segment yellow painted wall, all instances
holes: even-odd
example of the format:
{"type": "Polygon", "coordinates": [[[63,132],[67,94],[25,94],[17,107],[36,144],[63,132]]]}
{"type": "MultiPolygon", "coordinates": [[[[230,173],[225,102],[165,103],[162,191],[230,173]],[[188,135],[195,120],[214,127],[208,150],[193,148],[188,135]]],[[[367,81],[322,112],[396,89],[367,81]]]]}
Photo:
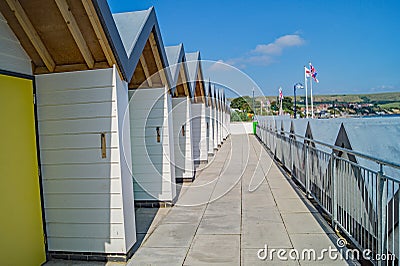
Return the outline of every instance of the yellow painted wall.
{"type": "Polygon", "coordinates": [[[0,265],[39,265],[45,262],[45,252],[41,208],[36,146],[33,95],[33,85],[31,80],[7,76],[0,74],[0,119],[1,123],[0,132],[0,208],[1,212],[0,225],[1,232],[0,237],[0,265]]]}

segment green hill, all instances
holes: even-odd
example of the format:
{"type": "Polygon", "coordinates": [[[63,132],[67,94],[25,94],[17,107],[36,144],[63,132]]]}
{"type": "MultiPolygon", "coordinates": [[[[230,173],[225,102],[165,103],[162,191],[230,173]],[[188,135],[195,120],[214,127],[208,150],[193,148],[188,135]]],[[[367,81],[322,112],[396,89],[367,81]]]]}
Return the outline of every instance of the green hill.
{"type": "MultiPolygon", "coordinates": [[[[395,103],[400,103],[400,92],[391,92],[387,93],[365,94],[345,94],[323,95],[314,95],[314,103],[330,103],[334,101],[346,103],[352,102],[363,103],[375,103],[381,105],[385,104],[389,105],[393,105],[399,106],[395,103]]],[[[254,98],[257,101],[262,101],[260,100],[266,101],[267,99],[271,102],[277,100],[277,96],[259,96],[254,98]]],[[[305,95],[301,95],[296,97],[298,101],[303,101],[305,95]]],[[[284,96],[289,97],[293,99],[293,96],[284,96]]]]}

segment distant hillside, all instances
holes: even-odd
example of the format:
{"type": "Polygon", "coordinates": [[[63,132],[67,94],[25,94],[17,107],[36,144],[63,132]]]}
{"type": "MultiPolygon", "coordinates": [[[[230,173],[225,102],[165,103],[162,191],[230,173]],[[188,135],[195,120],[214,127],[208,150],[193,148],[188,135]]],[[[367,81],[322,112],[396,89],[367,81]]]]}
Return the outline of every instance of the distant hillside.
{"type": "MultiPolygon", "coordinates": [[[[324,95],[314,95],[314,103],[330,103],[336,100],[338,102],[346,102],[369,103],[386,104],[400,102],[400,92],[391,92],[389,93],[363,94],[350,94],[344,95],[346,94],[324,95]]],[[[271,102],[276,100],[278,96],[259,96],[255,98],[256,101],[260,101],[262,100],[266,101],[267,99],[271,102]]],[[[302,95],[296,96],[297,100],[303,99],[306,96],[302,95]]],[[[293,96],[286,96],[289,97],[293,99],[293,96]]]]}

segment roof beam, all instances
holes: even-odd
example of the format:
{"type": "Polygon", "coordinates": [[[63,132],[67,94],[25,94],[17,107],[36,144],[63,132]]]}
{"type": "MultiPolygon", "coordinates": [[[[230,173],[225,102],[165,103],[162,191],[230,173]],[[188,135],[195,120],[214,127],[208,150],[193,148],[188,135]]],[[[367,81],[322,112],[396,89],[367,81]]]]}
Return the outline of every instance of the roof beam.
{"type": "Polygon", "coordinates": [[[81,32],[68,4],[65,0],[55,0],[56,3],[69,29],[82,55],[88,67],[91,69],[94,67],[94,59],[86,42],[81,32]]]}
{"type": "Polygon", "coordinates": [[[186,96],[190,96],[190,92],[188,87],[187,80],[185,74],[183,63],[181,63],[180,66],[180,72],[181,78],[184,88],[186,95],[186,96]]]}
{"type": "Polygon", "coordinates": [[[199,82],[200,91],[201,95],[201,100],[203,103],[207,103],[205,101],[205,95],[204,91],[203,80],[201,78],[202,76],[200,68],[199,70],[197,80],[197,82],[199,82]]]}
{"type": "Polygon", "coordinates": [[[168,84],[162,63],[158,48],[157,49],[157,44],[155,40],[153,32],[150,35],[149,39],[151,48],[156,64],[159,71],[158,72],[164,85],[168,85],[168,84]]]}
{"type": "Polygon", "coordinates": [[[56,65],[50,54],[47,49],[28,17],[18,0],[6,0],[7,3],[11,10],[14,14],[21,26],[44,63],[50,72],[54,71],[56,65]]]}
{"type": "Polygon", "coordinates": [[[143,55],[142,53],[140,57],[140,62],[142,66],[146,79],[147,82],[150,87],[154,86],[153,85],[147,64],[144,56],[143,55]]]}
{"type": "Polygon", "coordinates": [[[103,52],[107,60],[109,66],[112,66],[116,61],[114,57],[113,53],[109,45],[108,46],[107,38],[105,34],[100,21],[98,17],[95,9],[93,5],[91,0],[82,0],[82,3],[84,7],[90,21],[103,52]]]}

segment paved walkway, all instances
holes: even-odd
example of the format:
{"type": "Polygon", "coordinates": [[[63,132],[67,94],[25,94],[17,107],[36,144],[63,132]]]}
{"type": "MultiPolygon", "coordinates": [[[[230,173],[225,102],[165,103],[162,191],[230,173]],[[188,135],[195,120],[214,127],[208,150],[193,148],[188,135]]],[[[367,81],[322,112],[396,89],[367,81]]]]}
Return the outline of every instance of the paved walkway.
{"type": "MultiPolygon", "coordinates": [[[[284,176],[258,141],[253,135],[232,135],[223,145],[212,162],[200,173],[192,184],[183,186],[176,205],[169,209],[138,209],[136,213],[138,238],[137,251],[128,263],[128,265],[247,265],[310,265],[333,265],[348,264],[344,261],[331,261],[326,253],[323,261],[310,261],[298,260],[280,261],[275,251],[272,259],[260,260],[256,253],[267,244],[269,252],[273,249],[283,249],[288,252],[295,248],[301,253],[303,249],[315,249],[317,256],[322,249],[335,248],[336,236],[298,188],[284,176]]],[[[297,255],[293,252],[292,257],[297,255]]]]}

